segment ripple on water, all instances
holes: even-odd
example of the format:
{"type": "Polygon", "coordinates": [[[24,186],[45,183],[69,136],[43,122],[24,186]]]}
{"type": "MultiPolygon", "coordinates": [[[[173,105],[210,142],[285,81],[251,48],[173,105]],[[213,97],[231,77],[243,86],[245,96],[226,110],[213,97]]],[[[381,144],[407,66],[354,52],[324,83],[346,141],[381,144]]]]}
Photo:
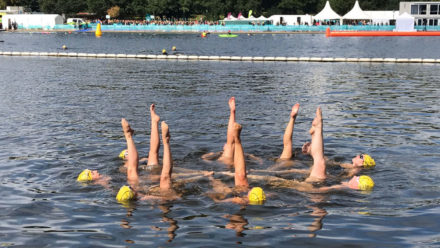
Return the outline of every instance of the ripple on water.
{"type": "MultiPolygon", "coordinates": [[[[125,246],[129,245],[154,246],[227,246],[240,244],[248,246],[378,246],[414,246],[439,244],[435,234],[438,228],[439,170],[439,99],[437,66],[394,64],[248,63],[120,60],[85,60],[61,58],[3,57],[0,61],[0,73],[6,78],[0,84],[0,111],[8,117],[0,119],[0,133],[1,156],[0,190],[4,195],[0,200],[2,221],[0,225],[2,244],[45,246],[56,244],[62,246],[125,246]],[[369,194],[347,191],[324,194],[307,194],[288,189],[278,189],[261,182],[250,182],[264,187],[269,199],[264,206],[242,206],[214,203],[206,194],[211,187],[207,179],[185,185],[185,194],[182,200],[164,204],[140,202],[125,207],[114,200],[117,189],[127,181],[118,169],[123,163],[116,157],[126,145],[121,132],[120,118],[127,118],[135,130],[135,141],[142,155],[146,155],[150,138],[148,106],[155,102],[159,114],[170,126],[174,166],[192,169],[228,170],[219,164],[202,162],[202,153],[220,151],[226,139],[228,112],[227,100],[231,95],[237,98],[237,121],[243,125],[242,138],[245,151],[263,158],[263,164],[248,162],[249,169],[264,169],[272,166],[282,147],[282,137],[291,106],[297,102],[301,103],[300,113],[296,121],[293,140],[297,168],[307,168],[312,161],[298,152],[301,145],[310,138],[308,132],[317,105],[323,108],[325,152],[330,158],[349,162],[354,155],[362,151],[373,155],[377,164],[375,169],[362,172],[373,177],[376,183],[375,190],[369,194]],[[75,182],[77,174],[85,168],[97,169],[113,178],[107,188],[96,185],[82,185],[75,182]],[[77,62],[73,71],[71,62],[77,62]]],[[[286,175],[290,179],[301,179],[305,175],[286,175]]],[[[219,177],[232,186],[233,178],[219,177]]],[[[340,170],[331,167],[328,172],[338,174],[340,170]]]]}

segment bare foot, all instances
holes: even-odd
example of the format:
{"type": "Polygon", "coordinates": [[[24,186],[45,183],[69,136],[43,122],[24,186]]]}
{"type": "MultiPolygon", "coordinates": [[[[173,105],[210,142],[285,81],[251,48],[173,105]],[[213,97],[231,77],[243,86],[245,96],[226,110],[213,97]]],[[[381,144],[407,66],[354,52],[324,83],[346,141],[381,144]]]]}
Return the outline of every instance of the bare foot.
{"type": "Polygon", "coordinates": [[[240,141],[240,135],[242,128],[243,127],[239,124],[235,122],[234,125],[234,140],[240,141]]]}
{"type": "Polygon", "coordinates": [[[156,114],[155,109],[155,105],[153,104],[151,104],[150,107],[151,121],[158,122],[160,121],[160,116],[156,114]]]}
{"type": "Polygon", "coordinates": [[[229,107],[231,111],[235,111],[235,97],[231,97],[229,100],[228,105],[229,103],[229,107]]]}
{"type": "Polygon", "coordinates": [[[128,123],[125,118],[122,118],[121,120],[121,124],[124,134],[126,138],[131,138],[134,133],[134,132],[133,128],[132,130],[129,124],[128,123]]]}
{"type": "Polygon", "coordinates": [[[170,138],[169,129],[169,128],[165,121],[162,121],[161,125],[162,133],[162,137],[163,143],[169,143],[170,138]]]}
{"type": "Polygon", "coordinates": [[[297,115],[299,110],[300,105],[301,104],[297,103],[293,106],[292,105],[292,110],[290,115],[291,117],[292,118],[296,118],[297,115]]]}
{"type": "Polygon", "coordinates": [[[302,153],[305,154],[309,155],[310,153],[311,147],[311,143],[309,142],[305,142],[302,147],[302,153]]]}
{"type": "Polygon", "coordinates": [[[320,107],[318,107],[316,111],[316,115],[312,123],[312,126],[309,131],[310,134],[313,135],[316,129],[322,129],[322,111],[320,107]]]}

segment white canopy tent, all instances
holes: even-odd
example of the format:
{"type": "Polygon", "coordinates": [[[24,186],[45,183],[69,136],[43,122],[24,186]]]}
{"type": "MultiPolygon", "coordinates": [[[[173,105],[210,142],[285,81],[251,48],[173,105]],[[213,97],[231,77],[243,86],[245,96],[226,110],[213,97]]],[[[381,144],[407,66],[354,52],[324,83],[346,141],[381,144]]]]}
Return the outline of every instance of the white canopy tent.
{"type": "Polygon", "coordinates": [[[262,24],[270,21],[271,20],[267,18],[261,15],[261,16],[257,18],[253,16],[252,16],[249,18],[247,19],[254,24],[262,24]]]}
{"type": "Polygon", "coordinates": [[[407,13],[405,11],[404,13],[396,18],[396,29],[393,31],[416,31],[414,28],[414,20],[416,19],[407,13]]]}
{"type": "Polygon", "coordinates": [[[358,1],[356,1],[353,8],[346,14],[342,17],[344,21],[345,20],[371,20],[371,17],[362,10],[359,5],[358,1]]]}
{"type": "Polygon", "coordinates": [[[56,14],[8,14],[3,16],[2,20],[4,29],[9,29],[9,26],[14,23],[23,28],[28,29],[44,29],[48,28],[50,29],[55,27],[55,25],[63,24],[65,19],[61,16],[56,14]]]}
{"type": "Polygon", "coordinates": [[[381,25],[390,25],[390,21],[392,20],[396,20],[396,19],[399,15],[399,11],[363,11],[368,15],[369,15],[372,21],[372,24],[381,25]]]}
{"type": "Polygon", "coordinates": [[[326,20],[342,20],[342,17],[335,12],[331,7],[329,1],[326,1],[325,7],[316,15],[314,16],[313,17],[314,20],[321,20],[319,21],[326,20]]]}
{"type": "Polygon", "coordinates": [[[230,15],[229,18],[227,17],[224,18],[225,21],[229,21],[236,20],[238,19],[232,15],[230,15]]]}

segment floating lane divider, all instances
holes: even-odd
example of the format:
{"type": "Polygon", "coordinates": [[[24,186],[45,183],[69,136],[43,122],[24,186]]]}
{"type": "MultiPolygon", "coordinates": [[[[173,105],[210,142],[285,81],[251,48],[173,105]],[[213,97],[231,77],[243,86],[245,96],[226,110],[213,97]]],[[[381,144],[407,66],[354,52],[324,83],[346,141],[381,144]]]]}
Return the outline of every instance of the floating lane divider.
{"type": "Polygon", "coordinates": [[[248,56],[209,56],[187,55],[156,55],[134,54],[115,54],[97,53],[49,52],[14,52],[0,51],[0,55],[5,56],[25,56],[48,57],[65,57],[88,58],[96,58],[127,59],[136,59],[159,60],[183,60],[206,61],[248,61],[277,62],[343,62],[366,63],[440,63],[440,59],[420,58],[358,58],[328,57],[272,57],[270,56],[266,57],[258,56],[254,57],[248,56]]]}

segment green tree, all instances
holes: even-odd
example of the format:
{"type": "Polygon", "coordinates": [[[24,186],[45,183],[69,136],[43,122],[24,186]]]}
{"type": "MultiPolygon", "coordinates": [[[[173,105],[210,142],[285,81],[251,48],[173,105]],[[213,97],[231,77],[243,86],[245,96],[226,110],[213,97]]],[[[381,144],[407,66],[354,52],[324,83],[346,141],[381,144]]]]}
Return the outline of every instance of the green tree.
{"type": "Polygon", "coordinates": [[[2,9],[6,9],[7,6],[20,6],[20,2],[22,1],[19,0],[0,0],[0,8],[2,9]]]}
{"type": "Polygon", "coordinates": [[[86,12],[87,10],[87,4],[86,0],[58,0],[57,3],[57,9],[62,11],[58,14],[65,14],[69,16],[74,15],[77,13],[82,12],[86,12]]]}
{"type": "Polygon", "coordinates": [[[97,17],[102,19],[105,18],[107,9],[108,9],[112,6],[110,2],[107,0],[87,0],[88,10],[89,12],[94,13],[98,16],[97,17]]]}
{"type": "Polygon", "coordinates": [[[277,6],[280,11],[280,14],[304,14],[303,10],[304,8],[305,2],[300,0],[281,0],[279,4],[277,6]]]}
{"type": "Polygon", "coordinates": [[[356,0],[331,0],[330,3],[331,5],[333,10],[342,16],[349,12],[353,7],[355,3],[356,0]]]}
{"type": "Polygon", "coordinates": [[[38,0],[21,0],[21,1],[20,5],[24,7],[28,10],[32,12],[39,12],[40,10],[40,8],[38,0]]]}
{"type": "Polygon", "coordinates": [[[39,0],[40,10],[44,12],[45,13],[59,13],[62,12],[57,9],[57,0],[39,0]]]}

